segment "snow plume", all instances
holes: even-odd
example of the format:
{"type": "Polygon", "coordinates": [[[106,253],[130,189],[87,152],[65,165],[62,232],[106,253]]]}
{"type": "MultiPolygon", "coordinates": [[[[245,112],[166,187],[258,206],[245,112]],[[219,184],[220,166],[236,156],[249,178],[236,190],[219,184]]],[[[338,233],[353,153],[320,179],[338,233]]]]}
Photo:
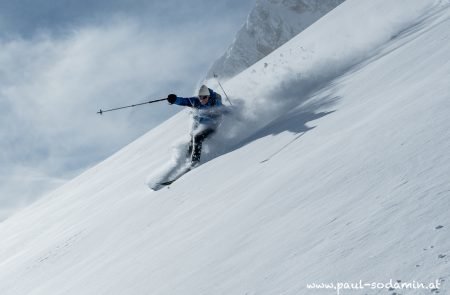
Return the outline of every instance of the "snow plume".
{"type": "MultiPolygon", "coordinates": [[[[286,131],[294,133],[305,132],[311,128],[307,126],[307,122],[317,118],[333,110],[333,106],[340,97],[332,93],[325,94],[322,87],[352,66],[352,62],[348,60],[318,59],[314,63],[309,59],[310,67],[304,67],[303,71],[297,71],[289,67],[280,67],[272,62],[269,58],[262,60],[262,67],[258,64],[251,68],[244,74],[251,82],[254,78],[254,83],[249,86],[241,84],[239,79],[235,79],[224,85],[225,91],[230,90],[232,103],[230,107],[224,99],[225,106],[229,111],[226,115],[217,133],[212,140],[206,143],[206,149],[210,146],[215,152],[207,157],[211,157],[228,152],[258,138],[279,133],[286,131]],[[279,118],[288,116],[294,118],[295,125],[288,125],[278,124],[279,118]],[[308,100],[321,88],[322,96],[313,102],[308,100]],[[255,81],[267,75],[273,75],[272,80],[261,83],[255,81]]],[[[216,90],[222,92],[217,80],[210,80],[206,83],[216,90]]]]}
{"type": "Polygon", "coordinates": [[[172,146],[171,159],[157,169],[152,172],[147,178],[146,184],[150,187],[155,187],[161,182],[169,180],[171,176],[176,174],[180,171],[186,166],[187,162],[187,152],[189,141],[188,137],[178,139],[172,146]]]}
{"type": "MultiPolygon", "coordinates": [[[[323,91],[323,86],[343,72],[348,64],[324,60],[319,62],[308,71],[297,73],[288,68],[283,79],[274,79],[278,82],[267,85],[254,83],[255,88],[251,89],[246,96],[234,90],[239,87],[245,91],[245,85],[235,86],[231,83],[223,85],[226,91],[230,88],[232,94],[231,99],[232,105],[227,104],[223,92],[223,102],[227,111],[220,126],[215,134],[205,142],[202,155],[202,162],[206,162],[218,156],[232,151],[260,138],[281,133],[285,131],[300,135],[311,129],[307,123],[323,116],[333,111],[333,106],[340,98],[332,93],[327,93],[316,100],[308,101],[319,88],[323,91]],[[258,93],[259,87],[267,87],[265,92],[258,93]],[[284,123],[289,116],[289,124],[284,123]]],[[[222,93],[220,86],[216,80],[208,80],[208,86],[222,93]]],[[[252,75],[257,75],[261,72],[251,70],[252,75]]]]}

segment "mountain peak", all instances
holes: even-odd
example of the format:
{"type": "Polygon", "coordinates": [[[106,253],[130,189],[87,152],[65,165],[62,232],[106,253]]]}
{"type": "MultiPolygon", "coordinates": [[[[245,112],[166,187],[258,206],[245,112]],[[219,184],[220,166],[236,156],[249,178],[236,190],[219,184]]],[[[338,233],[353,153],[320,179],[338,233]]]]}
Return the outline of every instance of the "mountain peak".
{"type": "Polygon", "coordinates": [[[221,78],[226,79],[230,78],[241,72],[273,51],[288,41],[345,0],[325,0],[321,1],[311,0],[257,0],[255,6],[248,16],[246,22],[239,31],[234,40],[227,50],[212,66],[207,74],[207,79],[213,77],[214,73],[218,74],[221,78]]]}

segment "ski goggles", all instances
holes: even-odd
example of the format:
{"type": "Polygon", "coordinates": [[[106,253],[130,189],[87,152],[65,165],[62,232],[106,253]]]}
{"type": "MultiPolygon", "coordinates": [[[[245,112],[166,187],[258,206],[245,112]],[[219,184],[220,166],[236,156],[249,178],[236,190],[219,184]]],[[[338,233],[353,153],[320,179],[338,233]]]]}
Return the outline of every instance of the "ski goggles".
{"type": "Polygon", "coordinates": [[[209,98],[211,96],[207,95],[201,95],[203,96],[199,96],[200,101],[201,100],[205,100],[209,98]]]}

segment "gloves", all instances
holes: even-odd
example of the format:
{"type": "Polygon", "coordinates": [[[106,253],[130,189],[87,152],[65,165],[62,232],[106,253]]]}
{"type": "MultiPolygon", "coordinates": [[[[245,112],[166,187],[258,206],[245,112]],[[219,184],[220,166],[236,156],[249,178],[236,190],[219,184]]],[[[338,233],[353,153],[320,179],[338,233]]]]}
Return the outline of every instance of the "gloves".
{"type": "Polygon", "coordinates": [[[171,104],[172,104],[176,101],[177,97],[175,94],[169,94],[167,98],[167,101],[171,104]]]}

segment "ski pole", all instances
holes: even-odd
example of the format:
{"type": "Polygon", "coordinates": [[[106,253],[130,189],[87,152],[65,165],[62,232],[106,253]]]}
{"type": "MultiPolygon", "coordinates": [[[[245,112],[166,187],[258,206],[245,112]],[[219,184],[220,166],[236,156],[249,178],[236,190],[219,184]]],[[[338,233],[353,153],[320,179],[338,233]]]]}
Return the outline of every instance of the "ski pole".
{"type": "Polygon", "coordinates": [[[149,104],[166,100],[168,99],[164,98],[162,99],[160,99],[146,102],[142,103],[135,104],[121,107],[105,110],[100,109],[97,113],[101,115],[105,112],[108,112],[123,109],[137,106],[147,104],[149,104]]]}
{"type": "Polygon", "coordinates": [[[229,98],[221,84],[218,78],[218,75],[214,73],[213,72],[214,79],[215,77],[220,87],[224,93],[227,99],[227,100],[230,104],[231,106],[232,104],[229,98]]]}

